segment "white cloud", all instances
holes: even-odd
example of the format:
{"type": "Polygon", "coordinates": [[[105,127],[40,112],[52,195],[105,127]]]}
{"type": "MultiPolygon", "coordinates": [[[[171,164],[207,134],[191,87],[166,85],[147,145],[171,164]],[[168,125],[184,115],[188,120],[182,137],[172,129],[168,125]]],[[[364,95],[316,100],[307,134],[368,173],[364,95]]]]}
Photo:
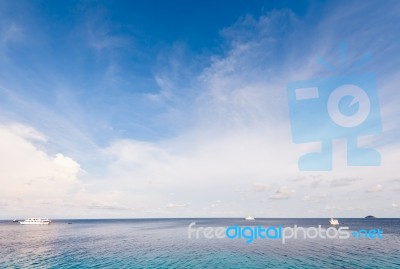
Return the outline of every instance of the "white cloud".
{"type": "Polygon", "coordinates": [[[289,189],[289,188],[285,186],[283,187],[282,187],[278,190],[275,192],[276,193],[272,195],[268,198],[275,200],[285,199],[289,199],[295,192],[295,190],[289,189]]]}
{"type": "Polygon", "coordinates": [[[40,208],[43,203],[53,204],[54,208],[63,203],[63,200],[68,200],[75,191],[81,188],[81,184],[78,179],[78,175],[81,170],[79,164],[71,158],[60,154],[52,156],[37,148],[30,140],[35,140],[44,141],[43,136],[29,126],[17,125],[11,125],[10,127],[4,126],[0,126],[0,181],[2,186],[0,193],[2,199],[7,200],[7,211],[13,208],[17,208],[17,211],[25,211],[29,208],[40,208]]]}
{"type": "Polygon", "coordinates": [[[183,207],[187,207],[191,205],[189,202],[185,202],[187,203],[169,203],[165,206],[168,208],[176,208],[183,207]]]}
{"type": "Polygon", "coordinates": [[[134,208],[132,208],[121,206],[117,203],[113,202],[112,203],[102,202],[94,202],[87,206],[88,209],[93,210],[97,210],[116,211],[134,211],[134,208]]]}
{"type": "Polygon", "coordinates": [[[23,218],[29,216],[70,217],[101,217],[104,212],[121,212],[132,211],[141,205],[133,198],[127,199],[127,194],[116,190],[108,185],[102,189],[101,180],[83,183],[82,178],[91,175],[83,170],[78,162],[72,158],[61,153],[50,154],[43,150],[45,146],[45,137],[32,127],[15,123],[0,126],[0,183],[2,187],[0,191],[0,207],[2,207],[2,218],[23,218]]]}
{"type": "Polygon", "coordinates": [[[383,187],[381,184],[379,184],[375,185],[375,186],[368,189],[367,192],[371,193],[375,193],[383,191],[384,188],[383,187]]]}
{"type": "Polygon", "coordinates": [[[210,208],[215,208],[221,205],[222,201],[220,200],[218,200],[214,202],[210,205],[210,208]]]}
{"type": "Polygon", "coordinates": [[[333,187],[337,187],[348,186],[353,185],[358,183],[356,182],[362,180],[362,178],[356,177],[344,177],[342,178],[336,178],[332,180],[330,180],[330,186],[333,187]]]}
{"type": "Polygon", "coordinates": [[[267,184],[259,183],[253,183],[253,188],[254,186],[255,191],[260,192],[262,192],[267,191],[271,189],[271,185],[267,184]]]}

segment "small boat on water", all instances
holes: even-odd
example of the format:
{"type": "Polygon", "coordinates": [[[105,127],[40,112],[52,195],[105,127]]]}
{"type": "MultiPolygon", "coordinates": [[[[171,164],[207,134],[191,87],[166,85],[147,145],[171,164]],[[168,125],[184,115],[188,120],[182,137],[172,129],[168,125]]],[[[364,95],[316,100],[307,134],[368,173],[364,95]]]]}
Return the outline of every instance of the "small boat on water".
{"type": "Polygon", "coordinates": [[[244,219],[247,221],[254,221],[255,219],[255,218],[249,215],[250,216],[248,216],[244,219]]]}
{"type": "Polygon", "coordinates": [[[19,221],[20,224],[25,225],[47,225],[51,223],[51,220],[47,218],[29,218],[23,221],[19,221]]]}
{"type": "Polygon", "coordinates": [[[331,218],[329,221],[330,225],[339,225],[340,224],[338,220],[338,219],[331,218]]]}

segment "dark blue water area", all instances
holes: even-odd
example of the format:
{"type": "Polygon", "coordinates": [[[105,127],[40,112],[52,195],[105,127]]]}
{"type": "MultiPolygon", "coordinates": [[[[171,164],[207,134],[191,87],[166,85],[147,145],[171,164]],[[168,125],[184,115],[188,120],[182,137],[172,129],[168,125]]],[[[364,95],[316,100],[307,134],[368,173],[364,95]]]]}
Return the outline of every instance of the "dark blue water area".
{"type": "Polygon", "coordinates": [[[363,235],[359,238],[352,236],[346,239],[299,238],[286,240],[284,245],[280,239],[256,239],[248,244],[244,238],[206,239],[201,229],[198,239],[195,232],[199,229],[236,226],[243,228],[247,226],[254,227],[292,227],[296,225],[304,228],[321,226],[325,230],[330,227],[327,218],[322,219],[258,219],[254,221],[246,221],[242,219],[142,219],[90,220],[54,220],[51,225],[22,225],[8,221],[0,221],[0,268],[400,268],[400,219],[340,219],[340,227],[349,227],[349,233],[362,230],[381,230],[383,238],[367,238],[363,235]],[[188,226],[193,222],[190,239],[188,226]]]}

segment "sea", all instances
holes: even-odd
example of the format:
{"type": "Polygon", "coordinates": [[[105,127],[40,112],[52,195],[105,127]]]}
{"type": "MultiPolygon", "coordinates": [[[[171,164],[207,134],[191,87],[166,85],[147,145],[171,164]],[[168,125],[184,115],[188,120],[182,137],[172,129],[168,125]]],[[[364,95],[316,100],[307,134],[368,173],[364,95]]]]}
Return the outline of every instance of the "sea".
{"type": "Polygon", "coordinates": [[[52,225],[20,225],[9,220],[0,222],[0,268],[225,268],[343,268],[400,268],[400,219],[340,219],[340,227],[349,227],[349,232],[353,235],[346,239],[308,238],[301,237],[289,239],[283,244],[281,239],[262,238],[258,237],[248,244],[245,238],[216,238],[206,238],[203,231],[207,227],[241,227],[302,227],[321,227],[326,230],[330,227],[327,219],[308,218],[304,219],[257,219],[253,222],[242,219],[180,219],[123,219],[79,220],[53,220],[52,225]],[[361,232],[355,236],[358,231],[367,231],[370,238],[361,232]],[[192,223],[192,227],[190,239],[188,226],[192,223]],[[375,232],[379,230],[380,238],[375,232]],[[371,235],[368,231],[375,231],[371,235]]]}

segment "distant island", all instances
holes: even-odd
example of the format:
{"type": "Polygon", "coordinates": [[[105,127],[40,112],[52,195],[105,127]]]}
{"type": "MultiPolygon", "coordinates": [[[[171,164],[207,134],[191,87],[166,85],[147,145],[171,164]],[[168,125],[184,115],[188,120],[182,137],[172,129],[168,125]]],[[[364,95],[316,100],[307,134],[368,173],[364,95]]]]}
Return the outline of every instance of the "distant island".
{"type": "Polygon", "coordinates": [[[369,215],[365,217],[366,219],[373,218],[377,218],[375,216],[369,215]]]}

